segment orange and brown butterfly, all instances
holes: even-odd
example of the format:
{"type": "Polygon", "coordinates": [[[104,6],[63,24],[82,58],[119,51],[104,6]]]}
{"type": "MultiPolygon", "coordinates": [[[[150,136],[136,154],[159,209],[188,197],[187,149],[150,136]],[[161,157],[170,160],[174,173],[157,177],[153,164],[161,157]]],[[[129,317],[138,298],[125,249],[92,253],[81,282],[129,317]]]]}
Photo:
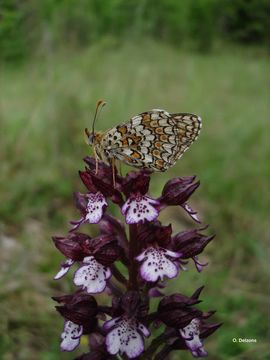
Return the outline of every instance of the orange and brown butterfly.
{"type": "Polygon", "coordinates": [[[86,129],[87,141],[92,147],[97,160],[101,160],[108,164],[114,165],[115,160],[119,160],[128,165],[139,168],[145,168],[154,171],[165,171],[176,163],[176,162],[197,138],[199,134],[202,124],[201,118],[195,114],[185,113],[170,113],[164,110],[158,109],[154,109],[142,113],[133,117],[128,121],[112,128],[104,132],[94,132],[94,125],[99,108],[103,107],[106,103],[100,100],[97,104],[93,125],[92,132],[86,129]]]}

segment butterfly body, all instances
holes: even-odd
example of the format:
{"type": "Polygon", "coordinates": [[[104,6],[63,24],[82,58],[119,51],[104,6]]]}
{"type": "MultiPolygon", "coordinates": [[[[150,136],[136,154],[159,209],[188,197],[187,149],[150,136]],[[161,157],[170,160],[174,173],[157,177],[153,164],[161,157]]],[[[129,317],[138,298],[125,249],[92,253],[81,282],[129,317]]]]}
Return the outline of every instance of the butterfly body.
{"type": "Polygon", "coordinates": [[[164,110],[154,109],[140,114],[133,117],[127,122],[114,127],[103,133],[99,132],[93,134],[93,138],[89,142],[93,147],[97,158],[109,164],[115,159],[137,168],[147,168],[154,171],[165,171],[176,162],[196,139],[199,133],[201,126],[201,118],[193,114],[181,113],[175,114],[171,114],[164,110]]]}

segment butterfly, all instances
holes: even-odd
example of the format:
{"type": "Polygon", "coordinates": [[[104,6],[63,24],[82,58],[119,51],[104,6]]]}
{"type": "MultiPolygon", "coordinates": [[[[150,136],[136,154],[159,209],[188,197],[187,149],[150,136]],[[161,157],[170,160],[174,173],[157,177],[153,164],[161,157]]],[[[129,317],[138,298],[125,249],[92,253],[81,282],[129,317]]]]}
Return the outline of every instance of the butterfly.
{"type": "Polygon", "coordinates": [[[88,129],[85,129],[88,144],[92,146],[96,159],[103,161],[114,166],[115,160],[119,160],[128,165],[138,168],[145,168],[154,171],[165,171],[174,165],[177,161],[197,138],[199,134],[202,124],[201,118],[195,114],[185,113],[170,113],[164,110],[158,109],[154,109],[139,114],[133,117],[128,121],[112,128],[104,132],[94,132],[94,124],[97,116],[98,108],[103,107],[106,103],[100,100],[97,104],[96,112],[94,118],[92,132],[90,133],[88,129]]]}

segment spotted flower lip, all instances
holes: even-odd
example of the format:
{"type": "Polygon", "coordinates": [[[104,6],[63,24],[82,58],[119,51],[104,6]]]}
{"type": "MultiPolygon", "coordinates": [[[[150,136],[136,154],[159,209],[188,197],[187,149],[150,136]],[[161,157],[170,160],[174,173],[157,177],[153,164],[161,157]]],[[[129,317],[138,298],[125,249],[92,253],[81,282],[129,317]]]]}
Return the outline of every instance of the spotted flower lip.
{"type": "Polygon", "coordinates": [[[179,268],[172,259],[176,259],[180,257],[182,253],[177,253],[164,248],[156,247],[149,247],[136,257],[136,260],[142,263],[140,267],[140,272],[141,276],[144,280],[152,282],[156,282],[160,278],[162,281],[165,275],[169,278],[175,278],[178,274],[179,268]]]}
{"type": "Polygon", "coordinates": [[[145,220],[149,221],[153,221],[158,217],[159,213],[158,207],[159,203],[158,201],[151,198],[145,195],[138,194],[130,197],[124,204],[122,208],[122,213],[125,217],[127,224],[135,224],[140,222],[144,222],[145,220]]]}
{"type": "Polygon", "coordinates": [[[135,224],[140,222],[149,221],[149,222],[154,220],[158,217],[159,213],[159,206],[160,204],[158,200],[153,199],[146,194],[148,190],[150,178],[148,170],[142,170],[138,172],[131,172],[126,178],[123,182],[121,187],[127,199],[122,208],[122,213],[125,217],[127,224],[135,224]]]}
{"type": "Polygon", "coordinates": [[[82,224],[86,223],[95,224],[99,223],[108,205],[108,204],[104,196],[101,192],[82,194],[77,192],[74,195],[77,208],[81,211],[82,216],[79,220],[70,222],[73,226],[70,231],[74,231],[78,229],[82,224]]]}
{"type": "Polygon", "coordinates": [[[68,320],[69,321],[65,321],[64,328],[64,329],[61,335],[61,342],[60,347],[62,351],[72,351],[78,346],[80,342],[80,338],[83,332],[83,327],[74,323],[73,322],[68,320]]]}
{"type": "Polygon", "coordinates": [[[196,318],[194,318],[187,326],[182,329],[179,330],[179,331],[187,346],[190,350],[193,356],[196,357],[205,357],[207,356],[207,352],[203,349],[203,344],[199,336],[200,334],[200,328],[199,330],[200,324],[200,320],[196,318]]]}
{"type": "Polygon", "coordinates": [[[85,219],[87,221],[90,223],[95,224],[99,223],[102,217],[104,212],[104,207],[105,209],[108,205],[108,204],[104,196],[100,192],[94,193],[87,194],[88,203],[87,204],[87,209],[85,219]]]}
{"type": "Polygon", "coordinates": [[[139,356],[144,350],[144,343],[143,336],[147,337],[150,336],[150,332],[144,325],[133,318],[127,318],[123,316],[111,319],[104,323],[103,327],[105,331],[108,331],[106,338],[106,343],[107,351],[112,355],[121,354],[125,353],[129,359],[134,358],[139,356]]]}
{"type": "Polygon", "coordinates": [[[76,286],[80,286],[84,289],[89,293],[100,293],[104,290],[106,286],[106,282],[111,276],[111,270],[107,267],[99,263],[92,255],[88,257],[84,258],[82,266],[75,272],[73,281],[76,286]]]}

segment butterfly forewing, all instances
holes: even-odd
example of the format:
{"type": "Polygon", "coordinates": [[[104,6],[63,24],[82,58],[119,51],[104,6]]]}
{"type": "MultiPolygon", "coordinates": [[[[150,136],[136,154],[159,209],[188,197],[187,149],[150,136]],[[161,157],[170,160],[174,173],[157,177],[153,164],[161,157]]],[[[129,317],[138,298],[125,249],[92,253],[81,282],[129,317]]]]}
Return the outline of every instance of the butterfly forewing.
{"type": "Polygon", "coordinates": [[[102,139],[102,146],[110,158],[115,158],[129,165],[141,168],[149,168],[155,171],[165,171],[175,163],[196,139],[199,133],[201,126],[201,118],[195,115],[184,113],[170,114],[164,110],[154,109],[150,111],[142,113],[132,118],[127,122],[111,129],[105,133],[102,139]]]}

